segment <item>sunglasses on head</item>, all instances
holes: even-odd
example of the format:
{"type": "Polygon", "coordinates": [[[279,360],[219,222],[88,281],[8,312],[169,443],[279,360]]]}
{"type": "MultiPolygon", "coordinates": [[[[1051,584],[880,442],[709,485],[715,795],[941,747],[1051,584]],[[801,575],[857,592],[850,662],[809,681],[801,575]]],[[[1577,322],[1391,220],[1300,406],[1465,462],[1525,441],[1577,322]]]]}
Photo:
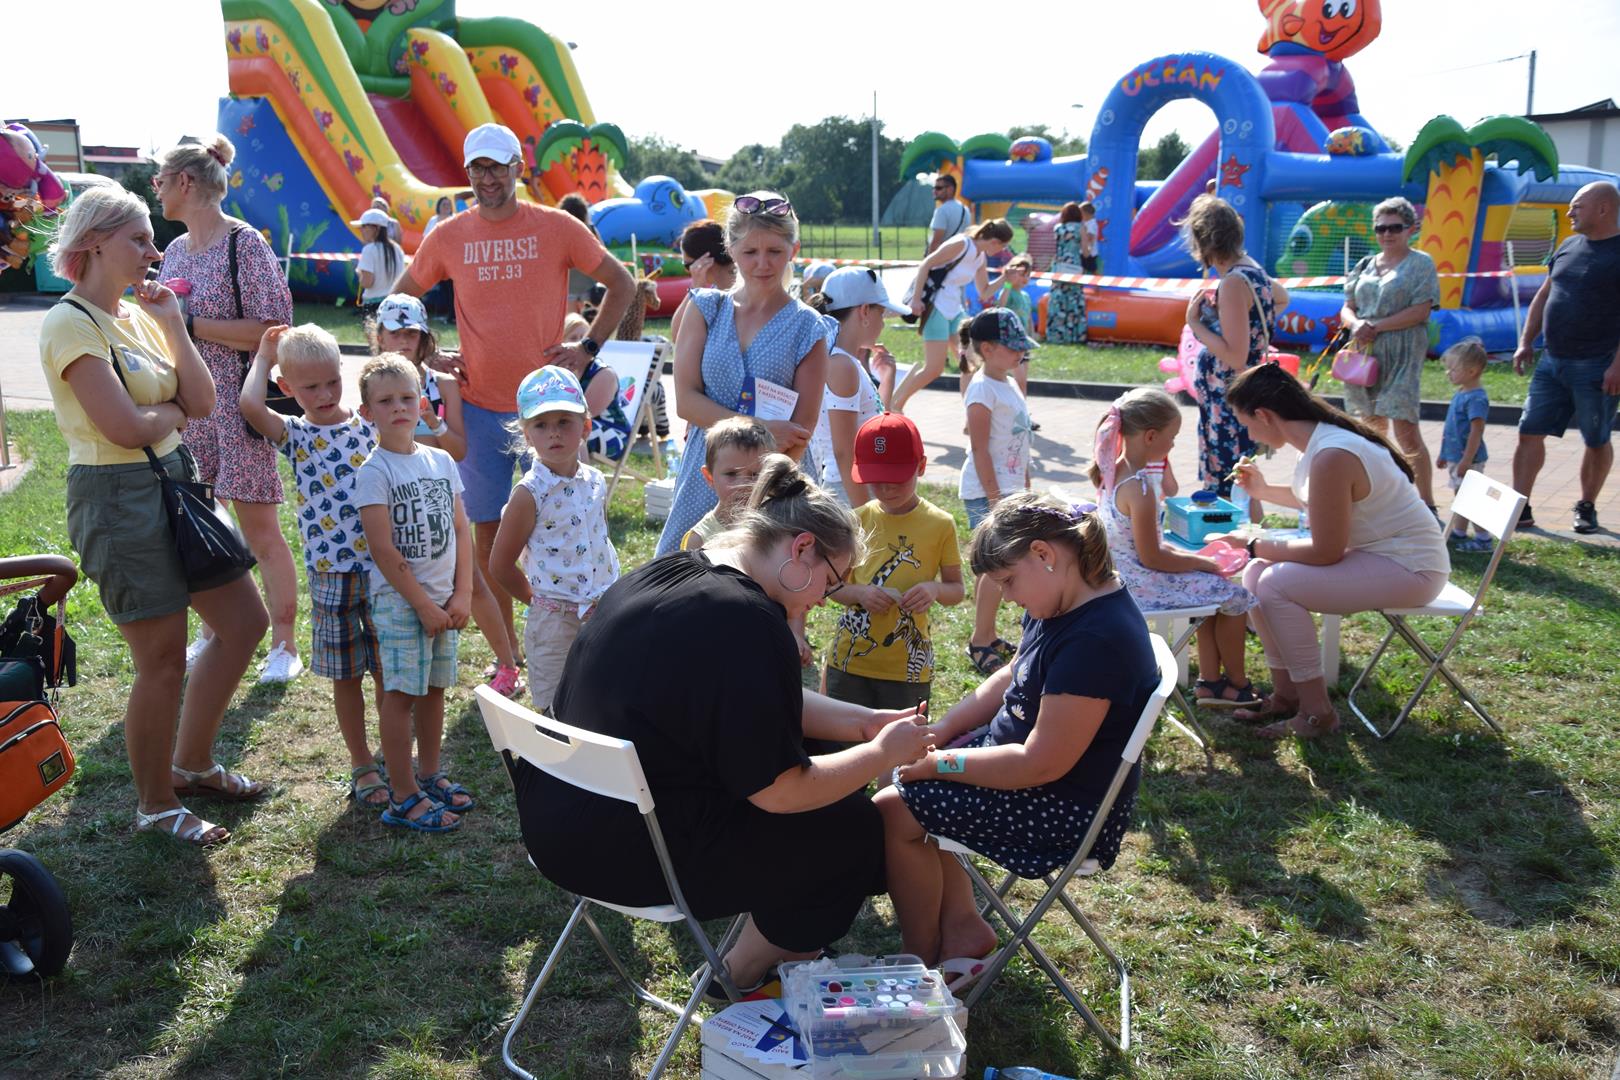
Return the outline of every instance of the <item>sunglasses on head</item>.
{"type": "Polygon", "coordinates": [[[1374,230],[1376,234],[1383,235],[1397,234],[1406,230],[1407,226],[1403,223],[1388,223],[1384,224],[1375,225],[1374,230]]]}
{"type": "Polygon", "coordinates": [[[748,194],[737,198],[733,204],[738,212],[745,215],[763,214],[779,218],[785,218],[793,214],[791,203],[785,198],[772,198],[762,199],[748,194]]]}

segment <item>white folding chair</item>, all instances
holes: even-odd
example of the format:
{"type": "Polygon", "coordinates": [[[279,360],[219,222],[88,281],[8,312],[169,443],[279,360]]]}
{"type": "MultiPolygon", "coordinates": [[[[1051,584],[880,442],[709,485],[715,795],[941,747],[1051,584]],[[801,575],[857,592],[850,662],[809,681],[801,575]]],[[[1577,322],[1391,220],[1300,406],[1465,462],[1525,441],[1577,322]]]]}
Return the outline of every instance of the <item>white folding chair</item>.
{"type": "MultiPolygon", "coordinates": [[[[652,385],[662,372],[664,359],[670,347],[667,342],[633,342],[614,340],[604,344],[597,355],[597,361],[612,371],[618,382],[618,394],[630,393],[630,432],[622,455],[616,460],[599,453],[592,458],[604,467],[612,469],[607,494],[609,501],[626,466],[644,418],[650,418],[649,394],[652,385]]],[[[656,471],[661,477],[663,468],[658,440],[655,433],[650,441],[656,471]]]]}
{"type": "Polygon", "coordinates": [[[1118,766],[1079,849],[1064,868],[1044,877],[1048,888],[1034,906],[1021,918],[1005,900],[1019,877],[1009,871],[998,886],[992,886],[972,861],[977,854],[962,844],[935,836],[941,850],[955,854],[989,906],[1013,933],[1010,939],[996,952],[963,1003],[970,1011],[1020,948],[1025,950],[1103,1043],[1118,1054],[1130,1047],[1130,981],[1127,967],[1101,933],[1066,893],[1066,886],[1075,876],[1088,877],[1099,869],[1090,853],[1125,781],[1138,762],[1159,715],[1177,680],[1175,655],[1159,635],[1149,635],[1161,675],[1159,684],[1146,704],[1125,747],[1118,766]],[[1114,969],[1120,996],[1120,1038],[1109,1033],[1031,934],[1054,902],[1061,903],[1114,969]]]}
{"type": "Polygon", "coordinates": [[[506,1034],[502,1048],[504,1065],[516,1076],[534,1080],[511,1056],[514,1038],[558,962],[564,948],[581,922],[595,939],[615,972],[629,985],[638,998],[673,1015],[678,1019],[647,1079],[656,1080],[665,1069],[688,1025],[703,1023],[695,1014],[712,973],[718,979],[733,1002],[741,997],[718,957],[741,931],[745,916],[735,918],[718,950],[711,945],[699,921],[690,913],[674,872],[636,749],[632,743],[563,724],[499,695],[484,685],[474,691],[491,740],[497,751],[525,761],[553,777],[578,788],[635,805],[642,815],[673,903],[648,907],[631,907],[580,896],[506,1034]],[[589,913],[592,906],[611,910],[632,918],[664,923],[684,922],[706,959],[694,980],[695,987],[684,1008],[652,993],[630,974],[589,913]]]}
{"type": "Polygon", "coordinates": [[[1527,497],[1475,470],[1466,474],[1450,511],[1488,531],[1497,541],[1474,594],[1470,594],[1449,581],[1436,599],[1421,607],[1380,610],[1390,628],[1347,694],[1347,704],[1369,732],[1381,740],[1391,737],[1403,724],[1437,674],[1450,684],[1466,706],[1499,735],[1502,729],[1445,664],[1473,619],[1483,611],[1483,598],[1506,551],[1508,541],[1518,521],[1527,497]],[[1397,633],[1428,665],[1421,680],[1392,723],[1382,732],[1357,704],[1356,693],[1364,686],[1397,633]],[[1457,620],[1455,628],[1439,652],[1434,651],[1407,621],[1414,617],[1445,617],[1457,620]]]}
{"type": "Polygon", "coordinates": [[[1187,649],[1202,622],[1218,613],[1218,605],[1147,611],[1142,612],[1151,630],[1171,643],[1169,647],[1176,660],[1176,682],[1171,691],[1171,695],[1186,721],[1177,718],[1174,712],[1167,711],[1163,714],[1173,725],[1194,741],[1198,747],[1208,753],[1210,748],[1210,739],[1197,718],[1194,708],[1194,701],[1189,699],[1184,689],[1189,677],[1187,649]]]}

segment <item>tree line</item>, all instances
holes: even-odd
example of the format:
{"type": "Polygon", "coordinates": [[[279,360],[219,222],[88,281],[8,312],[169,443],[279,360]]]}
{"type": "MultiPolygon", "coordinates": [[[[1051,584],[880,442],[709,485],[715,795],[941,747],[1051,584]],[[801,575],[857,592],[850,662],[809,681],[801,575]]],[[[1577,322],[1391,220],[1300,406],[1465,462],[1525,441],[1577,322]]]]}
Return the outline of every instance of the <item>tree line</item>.
{"type": "MultiPolygon", "coordinates": [[[[792,202],[801,219],[818,222],[871,220],[872,212],[871,155],[872,124],[869,120],[829,117],[814,125],[794,124],[776,144],[752,143],[739,148],[715,174],[707,173],[695,152],[653,133],[631,138],[622,174],[632,184],[649,175],[668,175],[689,189],[719,188],[739,193],[763,189],[780,191],[792,202]]],[[[1164,179],[1191,150],[1177,132],[1169,132],[1152,147],[1143,147],[1138,162],[1139,179],[1164,179]]],[[[879,213],[907,182],[897,173],[906,141],[888,136],[879,121],[879,213]]],[[[1039,135],[1052,141],[1055,157],[1085,153],[1086,138],[1040,124],[1009,128],[1008,137],[1039,135]]]]}

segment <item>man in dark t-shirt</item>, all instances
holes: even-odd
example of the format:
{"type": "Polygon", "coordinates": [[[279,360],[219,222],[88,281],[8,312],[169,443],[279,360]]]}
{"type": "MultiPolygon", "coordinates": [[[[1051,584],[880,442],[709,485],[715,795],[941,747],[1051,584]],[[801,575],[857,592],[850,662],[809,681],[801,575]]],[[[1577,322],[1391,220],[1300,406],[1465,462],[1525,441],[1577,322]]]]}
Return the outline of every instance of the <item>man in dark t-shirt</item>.
{"type": "MultiPolygon", "coordinates": [[[[1613,463],[1611,432],[1620,395],[1620,189],[1608,181],[1582,186],[1570,203],[1568,213],[1575,235],[1560,246],[1550,262],[1548,277],[1532,301],[1514,359],[1515,370],[1521,375],[1529,364],[1535,366],[1522,413],[1513,464],[1514,487],[1528,497],[1545,459],[1545,436],[1561,437],[1573,419],[1586,445],[1580,469],[1581,496],[1574,509],[1573,531],[1584,534],[1598,532],[1595,503],[1613,463]],[[1533,344],[1546,329],[1542,359],[1536,364],[1533,344]]],[[[1519,522],[1522,528],[1536,524],[1528,501],[1519,522]]]]}

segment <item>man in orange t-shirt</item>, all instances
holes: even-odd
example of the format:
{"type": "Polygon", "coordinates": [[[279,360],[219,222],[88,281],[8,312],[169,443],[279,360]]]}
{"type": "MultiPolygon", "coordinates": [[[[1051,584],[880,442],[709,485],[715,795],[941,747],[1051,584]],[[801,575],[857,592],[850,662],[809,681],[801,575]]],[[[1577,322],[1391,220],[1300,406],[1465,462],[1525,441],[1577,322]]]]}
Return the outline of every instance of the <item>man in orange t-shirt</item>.
{"type": "Polygon", "coordinates": [[[424,238],[396,291],[419,296],[446,278],[453,282],[456,319],[461,339],[461,371],[467,455],[459,464],[464,487],[464,503],[475,532],[478,565],[511,623],[511,599],[488,574],[488,557],[519,459],[503,424],[516,418],[516,390],[523,377],[535,368],[554,363],[580,374],[616,329],[636,292],[634,278],[582,223],[565,212],[516,200],[516,188],[523,169],[522,148],[510,128],[486,123],[469,132],[464,143],[464,162],[477,207],[447,219],[424,238]],[[577,269],[608,287],[586,340],[576,345],[560,345],[566,309],[569,269],[577,269]]]}

